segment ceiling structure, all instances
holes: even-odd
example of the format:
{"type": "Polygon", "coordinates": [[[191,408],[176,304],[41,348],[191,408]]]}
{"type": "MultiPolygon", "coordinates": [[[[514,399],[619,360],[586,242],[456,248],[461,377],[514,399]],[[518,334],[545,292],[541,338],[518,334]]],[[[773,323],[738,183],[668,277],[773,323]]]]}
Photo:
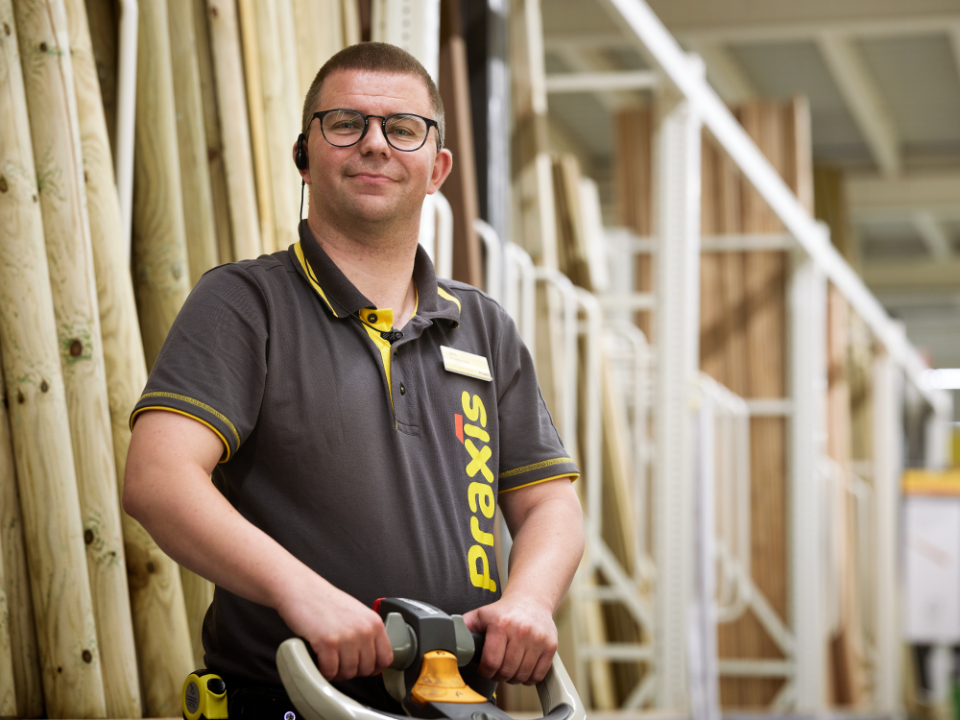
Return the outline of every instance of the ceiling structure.
{"type": "MultiPolygon", "coordinates": [[[[703,57],[709,83],[731,104],[754,98],[786,98],[799,93],[810,99],[814,163],[841,169],[863,278],[891,314],[904,321],[910,341],[928,353],[935,367],[960,367],[960,0],[647,0],[684,48],[703,57]]],[[[554,149],[576,153],[585,173],[600,184],[608,224],[613,224],[612,160],[613,156],[612,115],[620,108],[650,102],[651,67],[636,39],[626,34],[605,3],[594,0],[541,0],[551,140],[554,149]]]]}

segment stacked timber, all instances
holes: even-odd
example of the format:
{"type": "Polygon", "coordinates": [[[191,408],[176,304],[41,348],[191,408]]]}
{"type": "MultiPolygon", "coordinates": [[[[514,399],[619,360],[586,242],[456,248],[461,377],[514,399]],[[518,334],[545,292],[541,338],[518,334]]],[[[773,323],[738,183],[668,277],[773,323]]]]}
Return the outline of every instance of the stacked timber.
{"type": "MultiPolygon", "coordinates": [[[[18,242],[0,244],[0,338],[15,457],[46,710],[53,717],[104,717],[106,712],[102,670],[87,570],[79,501],[51,287],[44,242],[42,219],[21,62],[11,2],[0,2],[0,17],[5,31],[0,35],[0,226],[3,237],[16,237],[18,242]]],[[[29,69],[49,48],[24,48],[29,69]]]]}
{"type": "Polygon", "coordinates": [[[221,251],[221,262],[257,257],[263,250],[258,214],[251,135],[251,121],[247,118],[246,87],[243,70],[246,57],[241,47],[236,3],[232,0],[208,0],[206,4],[219,118],[219,129],[222,145],[226,192],[232,240],[229,253],[221,251]]]}
{"type": "Polygon", "coordinates": [[[140,697],[127,586],[103,356],[77,108],[66,11],[63,0],[48,0],[43,12],[17,11],[18,40],[24,48],[45,48],[49,50],[33,58],[25,80],[34,154],[37,161],[40,201],[68,413],[91,592],[95,612],[108,713],[113,716],[136,717],[141,713],[140,697]]]}
{"type": "MultiPolygon", "coordinates": [[[[784,251],[704,252],[701,259],[701,368],[740,397],[778,399],[786,396],[786,257],[784,251]]],[[[786,420],[781,416],[751,418],[751,559],[755,584],[781,619],[787,618],[786,491],[786,420]]],[[[752,102],[734,110],[742,125],[805,206],[812,211],[813,197],[812,160],[809,133],[809,112],[804,101],[797,99],[786,103],[752,102]]],[[[749,183],[744,180],[733,162],[707,137],[702,146],[702,217],[702,236],[781,233],[784,228],[749,183]]],[[[616,175],[618,182],[618,218],[642,238],[651,233],[651,156],[653,132],[647,108],[620,112],[616,122],[618,146],[616,175]]],[[[782,653],[751,610],[737,621],[719,627],[718,642],[720,658],[783,659],[782,653]]],[[[780,679],[723,677],[721,681],[721,701],[724,707],[762,707],[770,704],[784,684],[780,679]]],[[[649,259],[642,256],[637,261],[636,290],[651,290],[649,259]]],[[[649,329],[647,317],[641,316],[638,323],[645,331],[649,329]]]]}

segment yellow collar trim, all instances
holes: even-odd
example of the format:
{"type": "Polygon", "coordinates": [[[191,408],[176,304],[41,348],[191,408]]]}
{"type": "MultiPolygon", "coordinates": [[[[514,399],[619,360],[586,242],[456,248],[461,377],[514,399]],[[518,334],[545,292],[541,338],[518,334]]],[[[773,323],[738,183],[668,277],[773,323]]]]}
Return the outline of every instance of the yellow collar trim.
{"type": "Polygon", "coordinates": [[[319,294],[335,317],[339,317],[322,289],[311,266],[305,257],[302,249],[301,242],[297,242],[294,247],[296,255],[302,266],[313,289],[319,294]]]}
{"type": "Polygon", "coordinates": [[[456,304],[458,311],[462,311],[461,303],[458,298],[448,292],[442,288],[438,286],[437,290],[440,297],[441,297],[456,304]]]}

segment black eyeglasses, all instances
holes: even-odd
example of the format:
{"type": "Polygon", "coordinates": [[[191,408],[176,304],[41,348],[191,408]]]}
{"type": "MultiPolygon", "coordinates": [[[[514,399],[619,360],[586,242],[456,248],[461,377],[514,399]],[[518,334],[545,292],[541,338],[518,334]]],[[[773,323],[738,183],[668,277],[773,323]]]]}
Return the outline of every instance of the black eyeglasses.
{"type": "Polygon", "coordinates": [[[441,147],[438,122],[432,119],[409,113],[399,113],[388,116],[368,115],[349,109],[333,109],[312,114],[314,118],[319,119],[323,137],[332,145],[339,147],[347,147],[357,144],[368,131],[370,118],[378,118],[385,138],[389,145],[395,149],[404,152],[412,152],[420,149],[426,142],[430,127],[437,128],[437,146],[439,151],[441,147]]]}

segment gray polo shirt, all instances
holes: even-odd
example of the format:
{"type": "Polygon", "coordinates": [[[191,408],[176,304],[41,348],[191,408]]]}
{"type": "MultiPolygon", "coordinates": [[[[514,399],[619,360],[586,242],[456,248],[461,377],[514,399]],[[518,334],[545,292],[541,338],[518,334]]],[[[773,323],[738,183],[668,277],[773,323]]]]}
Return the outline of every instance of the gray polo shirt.
{"type": "MultiPolygon", "coordinates": [[[[283,252],[212,269],[199,280],[174,323],[130,420],[149,408],[183,413],[214,430],[225,446],[212,480],[239,513],[332,583],[369,606],[377,597],[400,596],[422,599],[451,613],[461,613],[497,600],[502,590],[493,553],[493,519],[497,494],[578,473],[561,442],[539,391],[532,361],[510,318],[496,302],[472,286],[436,278],[430,258],[419,248],[414,273],[417,291],[416,312],[392,344],[380,334],[392,329],[392,311],[374,308],[329,258],[302,223],[299,242],[283,252]],[[490,381],[470,375],[483,374],[485,359],[490,381]]],[[[276,612],[218,588],[204,624],[205,662],[222,673],[276,683],[275,650],[291,633],[276,612]]]]}

